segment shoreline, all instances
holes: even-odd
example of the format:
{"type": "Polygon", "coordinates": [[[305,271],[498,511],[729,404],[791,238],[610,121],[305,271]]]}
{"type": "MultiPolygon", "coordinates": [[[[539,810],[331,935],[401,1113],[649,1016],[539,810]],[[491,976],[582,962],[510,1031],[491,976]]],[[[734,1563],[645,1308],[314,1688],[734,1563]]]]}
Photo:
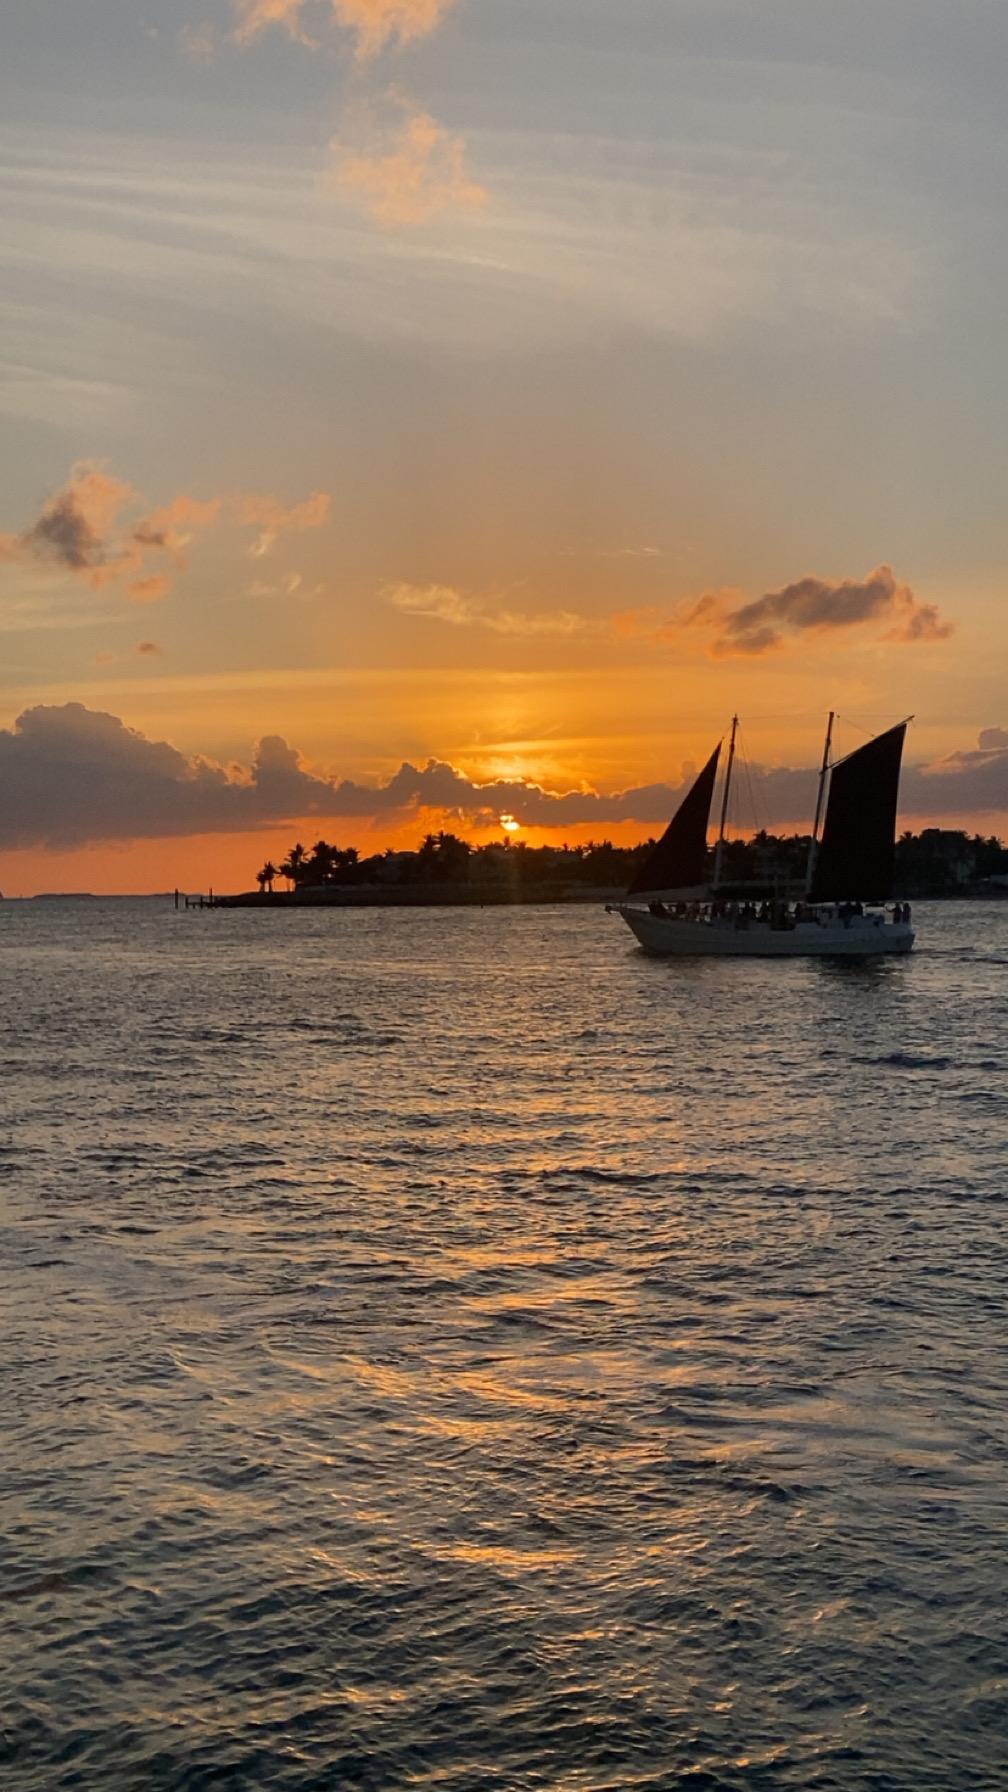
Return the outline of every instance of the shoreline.
{"type": "MultiPolygon", "coordinates": [[[[405,885],[386,889],[368,888],[302,892],[277,892],[272,895],[253,892],[188,899],[206,907],[236,909],[371,908],[482,907],[519,906],[583,906],[624,901],[627,893],[621,887],[566,891],[540,889],[477,889],[405,885]]],[[[897,892],[894,901],[927,901],[999,902],[1008,899],[1008,891],[975,889],[933,893],[921,890],[897,892]]]]}
{"type": "Polygon", "coordinates": [[[372,887],[336,889],[330,891],[276,892],[271,895],[254,892],[214,896],[208,906],[219,908],[283,909],[389,907],[475,907],[529,905],[584,905],[619,900],[623,893],[621,889],[608,887],[575,891],[561,891],[539,888],[518,889],[453,887],[441,885],[401,885],[383,889],[372,887]]]}

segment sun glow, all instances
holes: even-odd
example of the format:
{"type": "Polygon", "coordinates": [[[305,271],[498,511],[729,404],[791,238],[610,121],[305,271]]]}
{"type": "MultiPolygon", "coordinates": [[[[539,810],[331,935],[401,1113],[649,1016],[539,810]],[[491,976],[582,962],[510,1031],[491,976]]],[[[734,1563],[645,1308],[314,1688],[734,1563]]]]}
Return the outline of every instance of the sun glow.
{"type": "Polygon", "coordinates": [[[520,831],[521,824],[511,814],[502,814],[499,818],[500,826],[507,835],[513,835],[520,831]]]}

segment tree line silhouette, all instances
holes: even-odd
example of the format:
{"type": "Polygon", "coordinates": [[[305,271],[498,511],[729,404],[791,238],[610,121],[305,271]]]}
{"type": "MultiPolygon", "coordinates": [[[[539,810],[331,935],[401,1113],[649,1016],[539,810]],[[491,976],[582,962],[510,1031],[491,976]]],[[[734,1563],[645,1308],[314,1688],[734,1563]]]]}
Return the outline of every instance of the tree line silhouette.
{"type": "MultiPolygon", "coordinates": [[[[622,890],[632,881],[635,871],[654,846],[654,838],[626,848],[605,840],[585,844],[535,847],[512,839],[476,847],[452,832],[427,833],[417,851],[379,853],[362,859],[355,846],[341,847],[321,839],[309,850],[297,841],[278,865],[267,859],[255,877],[261,895],[274,895],[276,879],[283,879],[291,895],[368,886],[422,886],[507,888],[551,894],[594,889],[622,890]]],[[[896,844],[896,883],[900,895],[950,894],[1008,876],[1008,849],[999,839],[932,827],[917,834],[905,831],[896,844]]],[[[809,835],[775,835],[762,830],[749,839],[726,841],[722,861],[721,884],[783,890],[802,887],[809,849],[809,835]]]]}

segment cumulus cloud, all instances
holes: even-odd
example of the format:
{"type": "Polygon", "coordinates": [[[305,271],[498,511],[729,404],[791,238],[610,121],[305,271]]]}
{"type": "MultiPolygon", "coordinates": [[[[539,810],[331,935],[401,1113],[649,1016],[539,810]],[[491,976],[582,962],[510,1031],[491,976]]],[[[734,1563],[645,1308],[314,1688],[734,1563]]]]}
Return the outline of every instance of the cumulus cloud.
{"type": "MultiPolygon", "coordinates": [[[[153,742],[114,716],[73,704],[29,708],[10,729],[0,730],[0,846],[61,848],[99,841],[252,830],[308,817],[405,820],[413,813],[433,810],[464,824],[494,824],[504,814],[523,824],[556,828],[630,821],[649,828],[664,824],[689,785],[694,768],[685,768],[680,784],[657,783],[608,794],[587,788],[552,790],[525,779],[499,779],[479,784],[449,763],[430,758],[422,767],[405,761],[386,782],[371,785],[314,773],[282,736],[268,735],[261,740],[250,767],[222,766],[199,756],[187,757],[166,742],[153,742]]],[[[1008,811],[1008,746],[964,751],[930,767],[909,766],[903,775],[902,813],[923,818],[1008,811]]],[[[753,768],[760,778],[761,819],[768,825],[810,818],[816,790],[813,770],[753,768]]]]}
{"type": "Polygon", "coordinates": [[[710,650],[717,656],[761,654],[781,646],[790,635],[847,628],[871,622],[887,624],[883,632],[886,639],[903,642],[944,639],[951,631],[951,625],[943,621],[934,605],[919,602],[908,585],[899,582],[889,566],[881,565],[861,580],[830,581],[810,575],[733,609],[719,610],[715,602],[694,612],[693,621],[715,622],[718,630],[710,650]]]}
{"type": "Polygon", "coordinates": [[[172,574],[186,565],[186,551],[196,536],[221,520],[257,532],[249,551],[258,557],[267,553],[281,535],[319,528],[328,517],[330,497],[321,491],[291,506],[268,494],[234,494],[202,500],[182,493],[164,505],[140,515],[140,496],[133,487],[93,462],[81,461],[73,467],[67,484],[46,501],[38,517],[19,532],[0,534],[0,561],[37,561],[54,566],[96,588],[115,584],[132,600],[143,605],[161,600],[171,590],[172,574]]]}
{"type": "MultiPolygon", "coordinates": [[[[405,43],[434,31],[451,6],[454,0],[325,0],[323,10],[327,10],[334,24],[355,33],[358,56],[363,58],[376,54],[391,42],[405,43]]],[[[239,42],[248,42],[273,26],[283,27],[296,41],[314,48],[317,42],[307,34],[303,21],[305,13],[314,10],[306,0],[232,0],[236,24],[235,34],[239,42]]]]}
{"type": "Polygon", "coordinates": [[[937,779],[955,775],[965,772],[975,772],[986,775],[992,766],[996,777],[998,768],[1008,757],[1008,730],[998,727],[991,727],[980,730],[976,748],[959,750],[934,763],[930,770],[937,779]]]}
{"type": "Polygon", "coordinates": [[[890,566],[881,565],[861,580],[830,581],[811,575],[748,602],[738,590],[730,589],[706,593],[668,613],[649,606],[620,612],[611,617],[612,629],[620,637],[659,643],[685,643],[691,635],[707,634],[707,649],[713,657],[756,656],[780,649],[790,640],[837,630],[873,627],[883,640],[905,643],[944,640],[952,631],[952,624],[942,618],[935,605],[919,601],[909,586],[897,580],[890,566]]]}
{"type": "Polygon", "coordinates": [[[93,584],[108,577],[118,557],[109,550],[107,538],[124,506],[135,497],[133,488],[90,461],[75,464],[67,485],[46,501],[37,519],[19,533],[0,535],[0,554],[7,561],[27,556],[54,562],[75,573],[86,573],[93,584]]]}
{"type": "Polygon", "coordinates": [[[395,583],[383,586],[380,595],[396,609],[407,614],[426,617],[454,626],[483,628],[503,635],[524,636],[566,636],[596,631],[598,626],[592,620],[574,612],[525,612],[492,607],[486,601],[462,594],[453,588],[437,584],[418,586],[407,583],[395,583]]]}
{"type": "Polygon", "coordinates": [[[409,113],[400,100],[395,102],[403,117],[391,131],[367,125],[362,143],[332,138],[333,183],[388,228],[422,224],[445,212],[477,209],[487,201],[487,191],[467,175],[465,140],[441,126],[426,112],[409,113]]]}

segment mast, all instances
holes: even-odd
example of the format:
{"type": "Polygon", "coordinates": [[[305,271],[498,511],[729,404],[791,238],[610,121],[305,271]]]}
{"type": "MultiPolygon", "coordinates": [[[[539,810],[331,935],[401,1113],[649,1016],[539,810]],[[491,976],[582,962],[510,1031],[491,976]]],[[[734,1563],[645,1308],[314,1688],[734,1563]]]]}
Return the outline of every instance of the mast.
{"type": "Polygon", "coordinates": [[[819,828],[822,815],[829,761],[835,712],[829,711],[822,763],[820,772],[814,821],[807,862],[806,875],[806,894],[810,892],[816,857],[819,828]]]}
{"type": "Polygon", "coordinates": [[[730,789],[738,725],[738,715],[733,715],[732,720],[726,771],[721,803],[719,833],[715,854],[712,888],[716,889],[720,880],[721,865],[723,856],[730,789]]]}

